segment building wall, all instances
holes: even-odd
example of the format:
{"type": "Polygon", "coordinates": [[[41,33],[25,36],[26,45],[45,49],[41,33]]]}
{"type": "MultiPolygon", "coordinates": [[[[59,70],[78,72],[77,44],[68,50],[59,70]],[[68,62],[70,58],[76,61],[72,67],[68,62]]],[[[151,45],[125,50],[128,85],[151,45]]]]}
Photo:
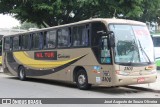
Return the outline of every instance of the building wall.
{"type": "Polygon", "coordinates": [[[28,30],[15,29],[10,29],[4,28],[0,28],[0,35],[3,35],[14,34],[27,31],[28,30]]]}

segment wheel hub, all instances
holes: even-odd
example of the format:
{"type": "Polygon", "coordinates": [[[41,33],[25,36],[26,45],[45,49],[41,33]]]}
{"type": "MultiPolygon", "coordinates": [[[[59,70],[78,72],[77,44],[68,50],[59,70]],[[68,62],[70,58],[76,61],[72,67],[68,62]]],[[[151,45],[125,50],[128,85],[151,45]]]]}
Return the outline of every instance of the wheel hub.
{"type": "Polygon", "coordinates": [[[83,75],[79,75],[78,80],[79,84],[84,84],[86,80],[85,76],[83,75]]]}
{"type": "Polygon", "coordinates": [[[24,76],[24,72],[21,68],[20,73],[20,77],[23,78],[24,76]]]}

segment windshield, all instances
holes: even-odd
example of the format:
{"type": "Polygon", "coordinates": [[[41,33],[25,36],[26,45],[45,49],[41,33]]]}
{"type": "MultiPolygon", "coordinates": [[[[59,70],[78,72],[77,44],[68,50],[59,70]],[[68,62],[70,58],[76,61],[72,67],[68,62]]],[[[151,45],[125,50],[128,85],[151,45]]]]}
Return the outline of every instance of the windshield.
{"type": "Polygon", "coordinates": [[[150,35],[146,26],[142,26],[128,25],[122,25],[112,24],[111,26],[110,24],[110,29],[114,32],[115,36],[115,45],[116,43],[115,50],[115,62],[118,63],[150,63],[154,61],[154,56],[152,39],[151,39],[150,35]]]}

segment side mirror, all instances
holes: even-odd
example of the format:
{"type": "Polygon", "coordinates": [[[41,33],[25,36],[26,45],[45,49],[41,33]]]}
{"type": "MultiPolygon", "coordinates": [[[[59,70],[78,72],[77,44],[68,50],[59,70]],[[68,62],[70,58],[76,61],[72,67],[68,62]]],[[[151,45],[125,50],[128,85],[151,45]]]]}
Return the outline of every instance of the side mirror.
{"type": "Polygon", "coordinates": [[[152,40],[153,39],[153,35],[151,35],[152,40]]]}
{"type": "Polygon", "coordinates": [[[109,42],[108,42],[110,47],[115,47],[115,39],[114,32],[112,31],[108,31],[107,33],[109,37],[108,41],[109,40],[109,42]]]}
{"type": "Polygon", "coordinates": [[[102,30],[101,31],[97,31],[97,35],[98,33],[101,37],[102,36],[106,35],[106,32],[102,30]]]}

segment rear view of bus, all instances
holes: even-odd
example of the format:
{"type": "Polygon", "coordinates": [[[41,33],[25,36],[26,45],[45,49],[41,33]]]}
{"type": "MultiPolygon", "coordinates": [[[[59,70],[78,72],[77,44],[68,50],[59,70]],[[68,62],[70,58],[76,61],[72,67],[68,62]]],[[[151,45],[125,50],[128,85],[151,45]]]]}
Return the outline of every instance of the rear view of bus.
{"type": "Polygon", "coordinates": [[[155,56],[157,69],[160,69],[160,35],[153,34],[152,37],[154,45],[155,56]]]}

